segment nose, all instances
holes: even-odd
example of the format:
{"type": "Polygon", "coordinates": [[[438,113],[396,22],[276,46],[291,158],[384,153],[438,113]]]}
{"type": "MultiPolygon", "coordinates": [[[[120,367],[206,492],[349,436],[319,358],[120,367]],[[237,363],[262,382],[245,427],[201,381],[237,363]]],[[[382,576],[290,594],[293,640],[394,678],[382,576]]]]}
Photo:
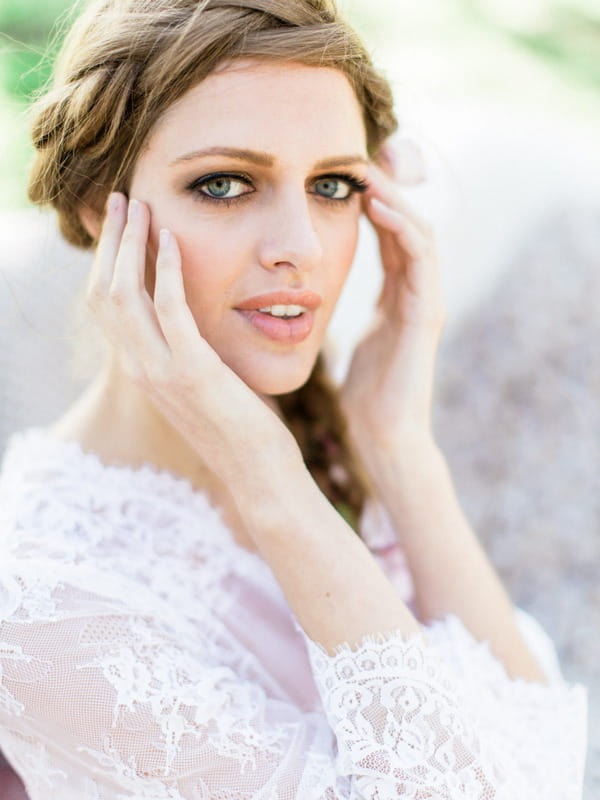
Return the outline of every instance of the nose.
{"type": "Polygon", "coordinates": [[[259,243],[258,261],[265,269],[289,268],[299,272],[311,271],[321,262],[323,255],[323,247],[311,213],[310,198],[304,189],[300,190],[289,189],[285,192],[276,193],[265,211],[263,234],[259,243]]]}

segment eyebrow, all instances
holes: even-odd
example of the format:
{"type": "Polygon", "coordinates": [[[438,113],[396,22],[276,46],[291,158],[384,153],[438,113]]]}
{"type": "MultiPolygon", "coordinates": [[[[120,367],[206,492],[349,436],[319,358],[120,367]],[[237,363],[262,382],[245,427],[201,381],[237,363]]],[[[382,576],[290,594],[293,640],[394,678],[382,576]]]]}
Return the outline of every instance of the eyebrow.
{"type": "MultiPolygon", "coordinates": [[[[218,155],[234,159],[248,161],[262,167],[271,168],[275,163],[275,158],[267,153],[245,149],[215,146],[185,154],[176,158],[169,166],[173,166],[207,156],[218,155]]],[[[368,160],[365,156],[358,154],[328,158],[318,161],[313,167],[318,170],[336,168],[358,163],[369,164],[368,160]]]]}

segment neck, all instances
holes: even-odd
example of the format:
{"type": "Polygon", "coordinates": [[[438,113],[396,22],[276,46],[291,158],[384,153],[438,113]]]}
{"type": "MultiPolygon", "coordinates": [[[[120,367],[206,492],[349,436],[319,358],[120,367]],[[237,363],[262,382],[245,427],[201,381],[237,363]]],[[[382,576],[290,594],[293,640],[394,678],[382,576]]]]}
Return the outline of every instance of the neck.
{"type": "MultiPolygon", "coordinates": [[[[101,371],[80,397],[50,429],[59,438],[79,441],[84,451],[93,452],[107,465],[127,465],[135,468],[148,464],[186,478],[197,489],[217,490],[219,482],[200,453],[189,444],[151,402],[145,392],[134,384],[121,368],[116,358],[110,356],[101,371]]],[[[264,397],[269,406],[278,411],[274,398],[264,397]]]]}

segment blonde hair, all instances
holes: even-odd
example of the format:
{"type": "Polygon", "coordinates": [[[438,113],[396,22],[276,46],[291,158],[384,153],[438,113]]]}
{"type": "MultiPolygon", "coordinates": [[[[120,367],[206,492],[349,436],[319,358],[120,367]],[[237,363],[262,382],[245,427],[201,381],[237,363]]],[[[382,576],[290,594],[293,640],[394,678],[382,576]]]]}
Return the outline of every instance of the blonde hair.
{"type": "MultiPolygon", "coordinates": [[[[36,153],[30,175],[29,197],[35,204],[50,204],[56,209],[61,231],[67,242],[88,249],[96,244],[79,217],[83,205],[101,214],[109,192],[117,190],[127,194],[134,165],[152,130],[167,108],[217,67],[236,59],[254,58],[337,68],[346,75],[362,107],[369,151],[372,156],[397,127],[390,86],[376,70],[360,38],[340,16],[334,2],[327,0],[95,0],[85,9],[68,34],[56,64],[53,85],[32,107],[32,136],[36,153]]],[[[319,452],[315,465],[323,490],[338,507],[347,506],[345,516],[360,515],[367,487],[345,439],[345,427],[333,387],[328,382],[320,359],[308,383],[294,396],[281,399],[289,426],[297,431],[302,424],[305,432],[298,437],[310,468],[309,452],[319,452]],[[325,437],[321,424],[308,420],[302,397],[316,402],[322,418],[333,423],[325,437]]]]}
{"type": "Polygon", "coordinates": [[[327,0],[99,0],[92,2],[70,30],[56,64],[54,85],[33,107],[32,137],[36,152],[29,183],[29,197],[35,204],[51,204],[57,211],[61,230],[68,242],[84,248],[95,244],[82,224],[78,213],[83,203],[100,212],[109,193],[114,189],[127,192],[133,166],[152,128],[168,107],[223,62],[241,58],[282,60],[340,69],[348,78],[363,108],[369,149],[373,153],[396,128],[389,85],[375,70],[363,43],[339,16],[334,4],[327,0]]]}

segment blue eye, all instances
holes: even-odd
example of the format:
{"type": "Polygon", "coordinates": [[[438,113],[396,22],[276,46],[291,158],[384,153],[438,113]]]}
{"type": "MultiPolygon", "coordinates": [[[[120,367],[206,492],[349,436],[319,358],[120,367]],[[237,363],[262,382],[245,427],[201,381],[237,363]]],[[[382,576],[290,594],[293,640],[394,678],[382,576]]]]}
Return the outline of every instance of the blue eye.
{"type": "MultiPolygon", "coordinates": [[[[194,180],[186,186],[186,190],[192,193],[195,199],[222,206],[228,207],[238,202],[245,202],[256,189],[251,179],[243,174],[220,172],[206,175],[194,180]]],[[[310,193],[333,205],[342,205],[351,201],[355,193],[365,193],[368,189],[368,185],[365,180],[349,174],[330,174],[313,180],[311,186],[310,193]]]]}
{"type": "Polygon", "coordinates": [[[210,176],[196,183],[194,188],[211,198],[218,199],[232,199],[248,193],[243,189],[249,185],[244,181],[237,179],[233,176],[220,175],[218,176],[210,176]],[[238,190],[241,186],[242,191],[238,190]]]}
{"type": "Polygon", "coordinates": [[[331,177],[316,180],[315,185],[317,193],[329,199],[343,200],[348,198],[352,193],[352,189],[346,181],[331,177]]]}
{"type": "Polygon", "coordinates": [[[351,202],[355,194],[361,194],[367,192],[369,187],[368,182],[364,179],[349,173],[325,175],[313,181],[312,192],[324,201],[329,202],[333,205],[343,204],[351,202]]]}
{"type": "Polygon", "coordinates": [[[196,199],[217,205],[220,204],[227,207],[237,202],[242,202],[255,191],[250,179],[243,175],[230,173],[211,173],[194,180],[185,187],[196,199]]]}

